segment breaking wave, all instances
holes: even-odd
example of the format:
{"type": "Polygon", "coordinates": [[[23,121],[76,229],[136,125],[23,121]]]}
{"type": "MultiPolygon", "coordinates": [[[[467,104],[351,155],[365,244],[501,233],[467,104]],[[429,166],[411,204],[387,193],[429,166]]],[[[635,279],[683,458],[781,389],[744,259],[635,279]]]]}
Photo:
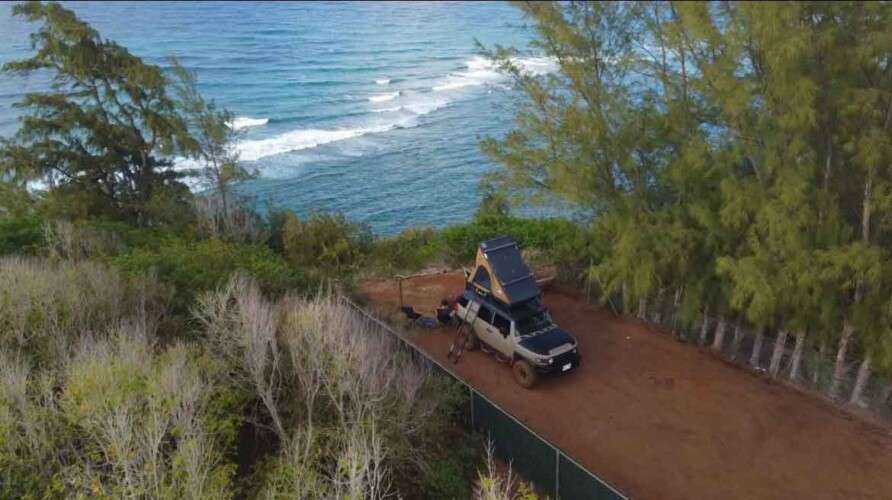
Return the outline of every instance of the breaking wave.
{"type": "Polygon", "coordinates": [[[241,116],[239,116],[234,118],[231,122],[227,123],[229,127],[235,130],[265,125],[269,122],[269,118],[256,118],[241,116]]]}
{"type": "MultiPolygon", "coordinates": [[[[368,101],[372,103],[381,103],[399,99],[399,105],[386,107],[374,107],[365,111],[375,113],[396,113],[396,119],[372,125],[328,129],[324,128],[311,128],[291,130],[268,138],[243,141],[238,145],[240,159],[247,161],[255,161],[262,158],[316,147],[330,143],[417,125],[416,118],[449,105],[457,97],[439,92],[467,87],[484,85],[505,86],[500,82],[507,78],[490,60],[477,56],[465,62],[465,70],[449,74],[443,80],[426,91],[404,93],[397,91],[369,96],[368,101]]],[[[558,66],[553,59],[545,57],[529,57],[512,59],[517,66],[532,74],[545,74],[555,70],[558,66]]],[[[234,128],[267,124],[268,119],[255,119],[240,116],[233,123],[234,128]]],[[[390,79],[376,79],[375,83],[381,85],[389,83],[390,79]]]]}
{"type": "MultiPolygon", "coordinates": [[[[452,73],[445,78],[442,83],[432,87],[433,91],[437,92],[453,90],[468,87],[495,83],[506,78],[505,74],[489,59],[480,56],[476,56],[465,63],[466,70],[452,73]]],[[[550,73],[557,69],[557,62],[551,57],[515,57],[510,61],[528,74],[539,75],[550,73]]]]}
{"type": "Polygon", "coordinates": [[[244,141],[239,144],[238,150],[241,159],[247,161],[255,161],[261,158],[298,150],[307,149],[334,142],[357,137],[371,133],[378,133],[396,128],[399,124],[394,123],[370,127],[335,129],[299,129],[286,132],[276,136],[264,139],[244,141]]]}
{"type": "Polygon", "coordinates": [[[374,95],[369,97],[368,100],[371,102],[384,102],[392,100],[399,96],[401,92],[397,91],[391,93],[374,95]]]}

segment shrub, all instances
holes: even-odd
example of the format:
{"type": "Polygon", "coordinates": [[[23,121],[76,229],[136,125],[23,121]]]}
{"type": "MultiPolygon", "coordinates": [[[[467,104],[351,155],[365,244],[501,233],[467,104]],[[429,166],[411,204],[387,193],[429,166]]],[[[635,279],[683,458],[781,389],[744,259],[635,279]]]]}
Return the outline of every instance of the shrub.
{"type": "Polygon", "coordinates": [[[47,222],[44,227],[44,239],[47,251],[50,256],[59,259],[79,260],[90,258],[115,255],[123,251],[124,244],[117,231],[108,230],[98,225],[86,224],[77,224],[63,220],[47,222]]]}
{"type": "Polygon", "coordinates": [[[410,228],[393,237],[380,239],[375,242],[371,265],[377,270],[388,272],[405,271],[412,272],[443,259],[445,255],[442,241],[435,229],[427,228],[410,228]]]}
{"type": "Polygon", "coordinates": [[[24,216],[0,218],[0,255],[13,254],[38,254],[43,245],[43,221],[40,217],[32,215],[24,215],[24,216]]]}
{"type": "Polygon", "coordinates": [[[369,228],[349,221],[343,214],[315,214],[303,221],[289,211],[283,216],[281,241],[285,257],[294,265],[313,268],[325,274],[331,275],[354,269],[371,250],[373,238],[369,228]]]}
{"type": "Polygon", "coordinates": [[[279,451],[262,468],[263,483],[261,496],[299,498],[379,498],[393,492],[397,485],[402,493],[419,486],[422,476],[420,467],[439,446],[431,446],[432,440],[449,438],[446,431],[451,415],[452,392],[413,360],[397,351],[393,339],[371,329],[328,295],[306,300],[288,296],[277,304],[266,301],[252,280],[237,275],[224,289],[203,295],[196,311],[216,354],[231,370],[234,383],[253,395],[258,413],[251,420],[262,422],[275,433],[279,451]]]}
{"type": "Polygon", "coordinates": [[[5,283],[0,289],[0,345],[14,352],[22,350],[39,363],[61,363],[65,358],[70,346],[82,336],[100,334],[132,314],[139,314],[144,321],[152,321],[164,309],[166,298],[163,289],[155,282],[142,276],[127,281],[115,271],[97,262],[54,262],[38,258],[2,258],[0,262],[0,282],[5,283]]]}
{"type": "Polygon", "coordinates": [[[537,219],[513,217],[483,217],[466,224],[447,227],[441,232],[449,258],[455,263],[466,263],[473,260],[478,246],[481,241],[504,235],[512,236],[523,248],[537,249],[549,256],[559,255],[566,257],[569,249],[578,250],[584,241],[582,229],[570,221],[563,219],[537,219]]]}
{"type": "Polygon", "coordinates": [[[291,289],[305,290],[309,287],[302,274],[290,266],[279,256],[266,247],[254,244],[227,242],[217,239],[194,241],[176,238],[167,238],[155,248],[135,248],[112,259],[114,265],[130,276],[140,276],[152,272],[161,280],[175,287],[178,305],[183,309],[188,306],[197,294],[224,285],[235,271],[242,271],[254,277],[265,292],[278,296],[291,289]]]}
{"type": "Polygon", "coordinates": [[[123,325],[108,337],[100,339],[84,337],[61,370],[33,371],[24,364],[0,355],[0,431],[0,498],[16,497],[223,498],[231,495],[231,478],[235,467],[224,458],[226,436],[207,432],[212,418],[207,411],[214,392],[209,389],[218,374],[197,360],[200,350],[177,344],[156,354],[152,329],[135,323],[123,325]]]}
{"type": "Polygon", "coordinates": [[[463,498],[471,498],[471,489],[467,477],[466,467],[461,463],[453,459],[434,460],[424,471],[422,479],[423,489],[426,495],[430,498],[456,499],[463,498]]]}
{"type": "Polygon", "coordinates": [[[195,214],[195,222],[198,233],[204,237],[217,238],[230,241],[245,242],[261,242],[269,238],[266,225],[260,216],[248,206],[248,201],[240,198],[229,199],[228,204],[224,204],[223,199],[217,195],[202,195],[194,197],[193,206],[195,214]]]}

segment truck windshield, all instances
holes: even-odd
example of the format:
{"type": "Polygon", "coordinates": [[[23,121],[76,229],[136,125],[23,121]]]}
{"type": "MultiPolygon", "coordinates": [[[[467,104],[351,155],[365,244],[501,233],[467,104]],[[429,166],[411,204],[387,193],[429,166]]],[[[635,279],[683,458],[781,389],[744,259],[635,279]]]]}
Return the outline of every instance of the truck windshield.
{"type": "Polygon", "coordinates": [[[516,322],[516,328],[520,336],[535,336],[547,332],[555,327],[549,315],[545,312],[540,312],[521,319],[516,322]]]}

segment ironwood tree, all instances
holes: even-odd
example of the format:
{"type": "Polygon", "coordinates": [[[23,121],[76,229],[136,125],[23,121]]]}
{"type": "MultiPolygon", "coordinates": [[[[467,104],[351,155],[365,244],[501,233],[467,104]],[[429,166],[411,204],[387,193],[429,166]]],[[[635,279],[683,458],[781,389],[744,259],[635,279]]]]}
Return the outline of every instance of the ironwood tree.
{"type": "Polygon", "coordinates": [[[26,75],[36,73],[48,75],[51,80],[49,91],[28,93],[16,106],[25,111],[18,133],[0,143],[0,165],[4,179],[21,185],[33,180],[46,183],[51,197],[65,199],[59,205],[71,215],[121,218],[148,225],[179,217],[190,197],[189,190],[179,180],[182,175],[172,170],[174,156],[191,156],[200,146],[190,132],[179,103],[168,91],[169,80],[160,67],[146,63],[115,42],[106,39],[71,11],[55,3],[34,2],[15,5],[12,13],[40,25],[31,36],[34,55],[29,58],[4,64],[3,71],[26,75]]]}
{"type": "Polygon", "coordinates": [[[513,78],[526,99],[517,112],[516,127],[502,138],[483,140],[482,149],[504,167],[493,180],[505,192],[532,202],[555,195],[592,213],[592,235],[606,251],[586,274],[607,296],[621,294],[628,312],[636,301],[639,317],[670,302],[684,325],[699,327],[701,342],[712,336],[714,349],[722,350],[728,325],[743,322],[756,334],[750,363],[779,377],[790,335],[796,338],[784,377],[799,378],[805,345],[837,346],[829,393],[858,404],[873,370],[892,371],[892,333],[889,322],[890,254],[892,199],[892,9],[888,3],[705,3],[519,2],[537,33],[532,46],[555,59],[559,70],[544,77],[528,74],[512,62],[517,49],[497,47],[488,52],[513,78]],[[770,357],[762,356],[764,332],[775,338],[770,357]],[[857,374],[849,367],[858,359],[857,374]]]}

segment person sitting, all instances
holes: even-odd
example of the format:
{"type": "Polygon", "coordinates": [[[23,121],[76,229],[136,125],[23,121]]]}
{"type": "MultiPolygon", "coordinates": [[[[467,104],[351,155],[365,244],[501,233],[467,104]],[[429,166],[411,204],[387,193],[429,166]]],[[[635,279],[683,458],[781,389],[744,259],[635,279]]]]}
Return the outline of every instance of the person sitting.
{"type": "Polygon", "coordinates": [[[436,315],[439,322],[444,325],[447,325],[451,323],[453,315],[453,310],[449,303],[445,298],[441,302],[440,306],[437,307],[436,311],[436,315]]]}

